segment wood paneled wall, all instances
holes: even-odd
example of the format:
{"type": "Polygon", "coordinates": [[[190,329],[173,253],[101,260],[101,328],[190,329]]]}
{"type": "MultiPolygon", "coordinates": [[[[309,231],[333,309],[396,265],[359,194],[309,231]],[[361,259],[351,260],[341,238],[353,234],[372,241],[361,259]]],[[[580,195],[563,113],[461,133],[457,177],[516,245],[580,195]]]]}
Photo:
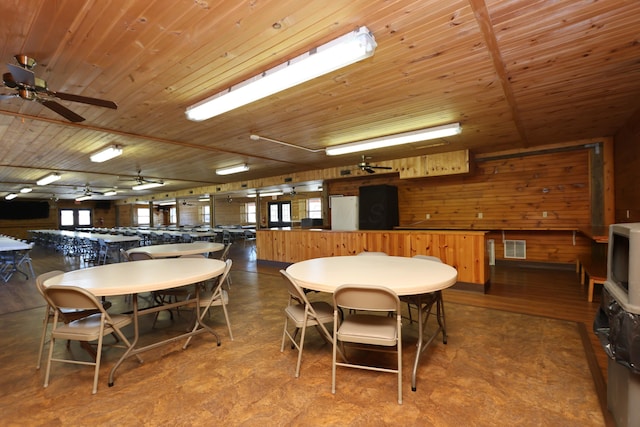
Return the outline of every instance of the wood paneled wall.
{"type": "Polygon", "coordinates": [[[69,200],[62,200],[50,203],[48,218],[24,220],[0,220],[0,233],[22,239],[29,239],[29,230],[38,229],[59,229],[59,219],[58,210],[66,208],[69,209],[91,209],[92,213],[93,225],[97,227],[114,227],[116,224],[116,207],[112,203],[109,209],[96,208],[96,202],[90,201],[86,201],[79,203],[69,200]]]}
{"type": "Polygon", "coordinates": [[[614,176],[615,186],[615,223],[634,222],[640,222],[640,186],[637,184],[640,179],[640,110],[638,110],[618,133],[615,137],[614,142],[614,154],[615,172],[614,176]]]}
{"type": "Polygon", "coordinates": [[[458,281],[485,286],[489,278],[488,260],[486,256],[485,232],[475,231],[403,231],[399,230],[387,231],[356,231],[348,232],[324,230],[277,230],[269,229],[257,231],[257,246],[258,259],[280,262],[292,263],[318,257],[331,256],[354,255],[364,251],[376,252],[381,251],[390,255],[411,257],[417,254],[438,256],[445,263],[458,269],[458,281]]]}
{"type": "Polygon", "coordinates": [[[475,160],[475,169],[470,175],[408,179],[401,179],[395,175],[371,175],[365,178],[348,180],[335,180],[328,183],[330,194],[357,195],[359,186],[386,184],[398,186],[400,226],[430,229],[460,229],[497,231],[488,236],[496,241],[496,259],[503,259],[502,230],[506,230],[504,238],[527,240],[527,260],[540,262],[573,263],[577,255],[590,252],[591,242],[576,231],[588,227],[591,223],[591,206],[589,158],[591,147],[550,153],[512,155],[475,160]]]}

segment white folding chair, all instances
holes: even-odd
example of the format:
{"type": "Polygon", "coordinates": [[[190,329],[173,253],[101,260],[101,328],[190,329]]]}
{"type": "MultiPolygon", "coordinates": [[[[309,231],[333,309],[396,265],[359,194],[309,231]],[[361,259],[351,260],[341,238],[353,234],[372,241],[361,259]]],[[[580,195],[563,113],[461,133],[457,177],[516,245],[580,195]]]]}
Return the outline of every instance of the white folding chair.
{"type": "Polygon", "coordinates": [[[285,310],[285,319],[281,347],[281,352],[284,351],[285,342],[287,337],[292,342],[292,348],[298,349],[298,355],[295,374],[295,378],[299,377],[301,363],[307,326],[316,326],[319,332],[327,342],[332,342],[332,337],[324,325],[333,322],[333,309],[331,305],[322,301],[309,302],[303,290],[285,270],[279,270],[287,281],[289,296],[289,301],[285,310]],[[295,325],[295,330],[292,335],[288,329],[290,320],[295,325]],[[301,333],[299,341],[295,340],[299,331],[301,333]]]}
{"type": "MultiPolygon", "coordinates": [[[[226,306],[228,304],[229,300],[228,292],[222,287],[228,275],[232,265],[232,260],[228,259],[223,273],[218,277],[212,290],[208,293],[201,294],[199,297],[199,306],[194,308],[194,317],[195,323],[192,332],[196,331],[209,311],[212,306],[220,306],[222,307],[230,338],[233,342],[233,336],[226,306]]],[[[192,339],[191,335],[187,340],[182,349],[186,349],[192,339]]]]}
{"type": "Polygon", "coordinates": [[[332,369],[332,394],[336,389],[336,370],[337,366],[392,373],[397,373],[398,393],[398,403],[402,403],[402,343],[401,332],[402,328],[401,317],[400,300],[393,290],[382,286],[364,285],[341,285],[335,289],[333,296],[334,306],[333,350],[332,369]],[[342,353],[346,355],[345,343],[356,346],[364,350],[383,351],[395,351],[397,355],[397,368],[390,368],[347,362],[337,362],[338,347],[342,348],[342,353]],[[344,319],[340,321],[341,309],[348,309],[356,312],[344,315],[344,319]],[[389,317],[389,312],[395,315],[389,317]]]}
{"type": "MultiPolygon", "coordinates": [[[[44,289],[44,295],[49,304],[55,309],[48,357],[45,378],[44,387],[48,387],[51,367],[51,362],[56,362],[94,366],[93,395],[97,392],[98,377],[102,354],[103,340],[104,336],[114,333],[126,345],[113,345],[119,347],[130,348],[131,344],[120,329],[132,322],[131,316],[119,314],[113,316],[109,314],[95,296],[85,289],[77,287],[52,285],[44,289]],[[53,356],[56,339],[63,339],[89,342],[97,340],[96,357],[95,361],[85,361],[73,359],[59,358],[53,356]],[[64,316],[64,310],[98,310],[98,313],[62,324],[59,322],[60,316],[64,316]]],[[[137,355],[139,362],[143,361],[137,355]]]]}

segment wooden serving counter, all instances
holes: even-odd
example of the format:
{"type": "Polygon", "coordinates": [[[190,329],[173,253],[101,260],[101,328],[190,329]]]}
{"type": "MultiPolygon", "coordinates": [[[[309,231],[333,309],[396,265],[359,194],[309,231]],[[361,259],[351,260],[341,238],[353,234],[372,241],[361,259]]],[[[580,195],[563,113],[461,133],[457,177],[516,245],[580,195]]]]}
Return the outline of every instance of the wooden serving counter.
{"type": "Polygon", "coordinates": [[[313,229],[263,229],[257,231],[257,252],[259,260],[292,263],[314,258],[331,256],[352,255],[365,251],[375,252],[380,251],[390,255],[411,257],[418,254],[438,256],[445,263],[458,269],[458,282],[481,286],[480,290],[484,291],[484,286],[488,283],[490,275],[488,258],[486,248],[486,231],[440,230],[374,230],[340,231],[313,229]]]}

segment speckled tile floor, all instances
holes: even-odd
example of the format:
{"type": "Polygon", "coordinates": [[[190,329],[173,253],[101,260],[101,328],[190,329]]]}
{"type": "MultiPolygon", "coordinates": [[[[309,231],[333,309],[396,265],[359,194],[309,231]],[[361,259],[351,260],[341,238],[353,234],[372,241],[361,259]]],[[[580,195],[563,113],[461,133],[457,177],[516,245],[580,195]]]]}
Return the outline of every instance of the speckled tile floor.
{"type": "MultiPolygon", "coordinates": [[[[604,422],[575,323],[447,303],[448,345],[437,339],[421,360],[416,393],[411,391],[410,375],[415,349],[416,328],[404,325],[403,405],[396,403],[396,377],[390,374],[339,368],[336,395],[331,394],[331,349],[312,328],[307,336],[300,378],[294,378],[296,351],[286,347],[284,353],[279,352],[287,293],[284,282],[275,268],[271,274],[232,270],[229,311],[235,340],[230,342],[220,308],[208,321],[223,338],[219,348],[211,336],[201,335],[185,351],[179,341],[143,354],[144,365],[130,358],[117,370],[114,388],[107,386],[108,371],[122,350],[106,350],[97,395],[91,395],[92,367],[54,364],[48,389],[43,388],[44,369],[35,370],[43,309],[39,308],[0,316],[0,348],[0,417],[3,426],[68,425],[154,425],[338,425],[371,426],[375,425],[472,426],[603,426],[604,422]]],[[[181,319],[171,322],[166,314],[154,330],[145,321],[145,340],[184,329],[181,319]]],[[[75,355],[86,356],[75,343],[71,347],[75,355]]],[[[124,301],[114,301],[114,308],[122,308],[124,301]]],[[[64,343],[56,351],[66,352],[64,343]]]]}

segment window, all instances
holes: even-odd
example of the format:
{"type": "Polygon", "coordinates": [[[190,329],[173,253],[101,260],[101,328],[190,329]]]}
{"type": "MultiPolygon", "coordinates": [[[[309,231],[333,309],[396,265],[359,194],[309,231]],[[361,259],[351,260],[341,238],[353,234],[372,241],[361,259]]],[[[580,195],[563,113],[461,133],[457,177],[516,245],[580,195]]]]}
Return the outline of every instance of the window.
{"type": "Polygon", "coordinates": [[[203,224],[210,224],[210,206],[208,205],[203,205],[202,207],[201,205],[200,218],[200,222],[203,224]]]}
{"type": "Polygon", "coordinates": [[[92,226],[92,213],[91,209],[60,209],[59,213],[60,229],[73,229],[80,226],[87,227],[92,226]]]}
{"type": "Polygon", "coordinates": [[[169,220],[170,224],[177,224],[177,211],[176,207],[170,207],[169,212],[169,220]]]}
{"type": "Polygon", "coordinates": [[[150,212],[149,208],[137,208],[137,221],[138,225],[149,225],[150,223],[150,212]]]}
{"type": "Polygon", "coordinates": [[[315,218],[322,219],[322,198],[309,198],[307,201],[307,218],[315,218]]]}
{"type": "Polygon", "coordinates": [[[256,223],[256,203],[254,202],[250,202],[245,204],[245,222],[248,223],[256,223]]]}

